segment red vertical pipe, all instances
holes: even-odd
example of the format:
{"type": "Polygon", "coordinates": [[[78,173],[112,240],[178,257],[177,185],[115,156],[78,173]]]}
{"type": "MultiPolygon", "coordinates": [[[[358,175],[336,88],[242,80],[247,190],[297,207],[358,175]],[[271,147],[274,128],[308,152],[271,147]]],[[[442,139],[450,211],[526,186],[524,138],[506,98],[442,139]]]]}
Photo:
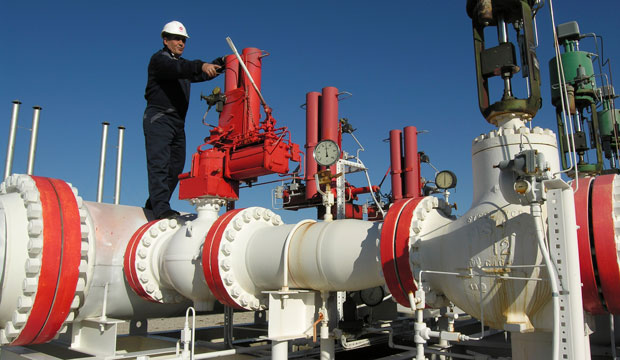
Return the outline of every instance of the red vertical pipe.
{"type": "MultiPolygon", "coordinates": [[[[340,147],[341,142],[338,134],[339,130],[338,121],[338,89],[334,87],[326,87],[322,89],[320,116],[320,139],[323,140],[329,139],[335,141],[340,147]]],[[[336,165],[332,165],[330,169],[332,173],[336,173],[336,165]]]]}
{"type": "Polygon", "coordinates": [[[321,93],[317,92],[310,92],[306,94],[306,159],[305,169],[306,179],[306,199],[310,199],[316,195],[317,191],[317,186],[314,177],[318,170],[318,165],[314,159],[313,152],[316,145],[319,139],[319,104],[321,93]]]}
{"type": "Polygon", "coordinates": [[[407,198],[420,196],[420,179],[419,162],[417,140],[417,129],[413,126],[404,127],[404,172],[405,192],[404,196],[407,198]]]}
{"type": "Polygon", "coordinates": [[[235,55],[228,55],[225,59],[226,66],[225,73],[225,92],[232,91],[238,87],[239,77],[238,78],[240,68],[238,60],[235,55]]]}
{"type": "Polygon", "coordinates": [[[389,132],[390,144],[390,150],[391,172],[391,184],[393,199],[393,201],[399,200],[403,198],[402,169],[402,157],[401,142],[402,130],[392,130],[389,132]]]}
{"type": "MultiPolygon", "coordinates": [[[[244,72],[243,76],[245,88],[248,95],[248,108],[246,130],[244,131],[253,131],[259,127],[261,101],[259,96],[244,72]]],[[[257,48],[245,48],[242,52],[242,58],[254,82],[259,90],[261,89],[261,75],[262,51],[257,48]]]]}

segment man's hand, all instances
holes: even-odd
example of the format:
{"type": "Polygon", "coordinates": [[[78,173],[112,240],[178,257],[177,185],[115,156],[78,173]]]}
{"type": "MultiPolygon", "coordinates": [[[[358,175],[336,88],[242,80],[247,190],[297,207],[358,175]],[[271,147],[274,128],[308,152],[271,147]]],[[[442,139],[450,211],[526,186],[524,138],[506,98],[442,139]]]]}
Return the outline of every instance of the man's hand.
{"type": "Polygon", "coordinates": [[[208,63],[204,63],[202,66],[202,71],[212,78],[217,76],[218,74],[218,69],[222,68],[221,67],[221,66],[213,64],[208,63]]]}

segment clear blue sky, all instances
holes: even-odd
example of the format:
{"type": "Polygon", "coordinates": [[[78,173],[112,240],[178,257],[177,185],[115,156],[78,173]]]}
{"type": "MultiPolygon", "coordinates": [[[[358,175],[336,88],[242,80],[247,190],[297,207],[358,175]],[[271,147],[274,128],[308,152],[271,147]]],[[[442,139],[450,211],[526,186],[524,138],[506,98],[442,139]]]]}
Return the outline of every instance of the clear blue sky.
{"type": "MultiPolygon", "coordinates": [[[[0,99],[0,158],[5,159],[12,100],[19,99],[22,103],[13,172],[25,173],[33,105],[42,106],[35,174],[63,179],[75,185],[85,200],[95,201],[96,194],[102,121],[110,122],[104,202],[113,202],[117,133],[116,127],[126,126],[121,204],[141,206],[147,197],[144,143],[141,118],[146,104],[143,98],[148,60],[161,46],[160,30],[167,21],[178,20],[185,24],[190,35],[184,58],[208,60],[231,53],[224,38],[230,36],[238,48],[257,47],[271,53],[263,62],[262,92],[279,124],[290,127],[294,141],[303,146],[305,135],[305,113],[300,108],[307,92],[333,86],[354,95],[340,103],[340,117],[347,117],[357,130],[355,134],[366,149],[361,158],[370,169],[373,182],[379,182],[389,165],[388,131],[411,125],[428,132],[419,136],[419,148],[428,154],[436,168],[453,170],[459,178],[457,190],[452,196],[463,214],[471,202],[471,141],[476,135],[493,129],[479,114],[476,93],[471,22],[465,11],[465,1],[222,1],[3,1],[0,6],[3,29],[0,99]]],[[[577,19],[582,33],[594,32],[605,39],[605,57],[610,58],[620,80],[620,52],[618,18],[620,2],[616,0],[596,1],[554,1],[557,24],[577,19]]],[[[535,125],[556,130],[554,110],[550,103],[547,63],[553,55],[549,4],[537,16],[539,43],[538,53],[542,70],[543,107],[534,121],[535,125]]],[[[216,86],[224,86],[221,77],[213,81],[193,85],[190,108],[186,121],[188,159],[209,131],[200,121],[206,107],[199,99],[200,92],[208,93],[216,86]]],[[[270,193],[272,184],[242,191],[239,206],[271,206],[270,193]]],[[[314,212],[288,215],[281,209],[285,221],[314,216],[314,212]]],[[[175,199],[173,207],[183,211],[193,211],[187,203],[175,199]]],[[[344,149],[355,153],[355,142],[346,137],[344,149]]],[[[593,40],[583,40],[582,50],[594,51],[593,40]]],[[[432,169],[425,165],[422,174],[430,179],[435,175],[432,169]]],[[[351,178],[356,186],[365,186],[361,178],[351,178]]],[[[213,111],[207,118],[212,124],[218,121],[213,111]]],[[[389,178],[382,189],[389,193],[389,178]]]]}

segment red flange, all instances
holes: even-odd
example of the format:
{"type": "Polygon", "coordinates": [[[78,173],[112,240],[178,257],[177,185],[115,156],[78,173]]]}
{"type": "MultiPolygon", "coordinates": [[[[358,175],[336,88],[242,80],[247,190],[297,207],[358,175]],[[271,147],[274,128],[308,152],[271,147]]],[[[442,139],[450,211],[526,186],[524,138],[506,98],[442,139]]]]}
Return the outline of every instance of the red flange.
{"type": "Polygon", "coordinates": [[[41,262],[41,268],[34,303],[25,325],[21,332],[11,345],[22,345],[43,343],[52,339],[61,328],[71,309],[71,305],[74,299],[79,275],[79,268],[81,256],[81,226],[78,206],[72,190],[66,183],[60,180],[32,176],[40,195],[43,218],[43,235],[44,239],[41,262]]]}
{"type": "Polygon", "coordinates": [[[151,226],[158,222],[160,220],[154,220],[142,225],[132,236],[127,245],[124,259],[123,270],[128,284],[137,295],[148,301],[155,302],[159,302],[149,295],[140,283],[136,269],[136,250],[143,235],[149,230],[151,226]]]}
{"type": "Polygon", "coordinates": [[[414,211],[416,207],[423,198],[409,198],[396,201],[389,210],[387,214],[382,228],[380,250],[383,274],[387,285],[395,300],[402,305],[409,307],[408,293],[417,290],[414,284],[414,281],[409,264],[409,248],[408,243],[410,226],[414,211]]]}
{"type": "MultiPolygon", "coordinates": [[[[574,196],[575,202],[578,243],[580,267],[580,273],[582,285],[582,293],[584,309],[593,314],[599,314],[606,313],[601,301],[596,283],[596,276],[594,270],[591,247],[590,229],[591,229],[589,220],[590,210],[589,200],[593,178],[579,178],[578,189],[574,196]]],[[[575,188],[576,183],[574,181],[571,187],[575,188]]]]}
{"type": "MultiPolygon", "coordinates": [[[[590,225],[589,217],[590,213],[590,207],[589,200],[593,178],[590,177],[586,178],[578,178],[578,190],[574,195],[576,216],[579,257],[580,269],[580,274],[582,286],[583,309],[592,314],[604,314],[607,312],[604,307],[601,300],[596,282],[596,275],[594,270],[592,252],[591,250],[590,225]]],[[[577,181],[573,181],[572,186],[574,190],[577,181]]]]}
{"type": "Polygon", "coordinates": [[[412,219],[413,221],[414,212],[419,203],[425,198],[421,197],[413,198],[413,199],[405,205],[403,209],[397,225],[396,234],[394,241],[394,248],[396,264],[399,278],[401,286],[404,290],[405,295],[407,299],[407,304],[409,304],[407,295],[411,292],[415,292],[417,288],[414,277],[411,270],[410,263],[409,241],[412,219]]]}
{"type": "Polygon", "coordinates": [[[228,293],[224,285],[220,274],[218,257],[221,240],[225,229],[234,216],[244,209],[236,209],[227,212],[216,220],[212,225],[206,236],[203,248],[202,265],[205,278],[208,286],[212,293],[221,303],[237,309],[243,310],[243,307],[236,303],[228,293]]]}
{"type": "Polygon", "coordinates": [[[592,190],[591,215],[592,232],[599,278],[604,300],[608,311],[613,314],[620,314],[620,268],[618,258],[618,247],[616,241],[616,233],[614,221],[614,185],[617,175],[604,175],[595,178],[592,190]]]}
{"type": "Polygon", "coordinates": [[[51,183],[57,195],[62,219],[61,227],[63,243],[62,244],[62,259],[59,278],[53,305],[45,325],[41,330],[34,343],[44,343],[52,340],[57,333],[61,328],[63,323],[69,314],[72,303],[75,297],[75,293],[79,275],[79,270],[81,255],[81,235],[80,216],[77,202],[71,188],[63,181],[55,179],[48,179],[51,183]]]}

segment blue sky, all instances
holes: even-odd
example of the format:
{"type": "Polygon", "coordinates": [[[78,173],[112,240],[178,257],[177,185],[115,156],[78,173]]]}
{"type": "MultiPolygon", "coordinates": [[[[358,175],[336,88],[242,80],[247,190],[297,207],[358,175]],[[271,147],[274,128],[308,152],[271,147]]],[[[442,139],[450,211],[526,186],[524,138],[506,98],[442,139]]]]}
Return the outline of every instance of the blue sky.
{"type": "MultiPolygon", "coordinates": [[[[300,107],[307,93],[330,85],[354,95],[340,102],[340,117],[347,117],[357,130],[355,134],[366,149],[361,158],[370,169],[372,182],[379,183],[389,165],[388,131],[411,125],[427,132],[419,136],[419,146],[437,168],[454,170],[460,180],[450,199],[457,201],[461,215],[471,203],[471,139],[492,129],[478,111],[470,20],[465,11],[465,1],[238,1],[234,2],[180,1],[2,1],[0,17],[4,32],[0,95],[0,149],[6,150],[12,99],[22,101],[13,172],[25,174],[33,105],[42,106],[35,174],[66,180],[76,186],[85,200],[96,200],[102,121],[110,122],[104,202],[113,202],[117,133],[117,126],[126,126],[121,204],[141,206],[147,197],[144,143],[141,121],[146,102],[143,98],[148,60],[161,46],[160,30],[167,21],[178,20],[185,24],[190,35],[184,58],[208,60],[231,52],[224,38],[230,35],[238,49],[255,46],[271,54],[263,60],[262,92],[279,125],[290,127],[294,141],[303,146],[305,135],[305,113],[300,107]]],[[[617,41],[620,4],[617,0],[593,1],[554,1],[556,24],[577,19],[582,33],[594,32],[605,39],[605,58],[611,58],[619,80],[620,46],[617,41]]],[[[541,64],[543,105],[533,124],[556,130],[554,110],[550,103],[547,64],[553,53],[548,1],[537,17],[539,42],[538,55],[541,64]]],[[[210,82],[194,84],[186,123],[188,159],[209,132],[200,122],[207,105],[198,96],[224,84],[222,77],[210,82]]],[[[256,205],[270,207],[271,185],[242,190],[238,207],[256,205]]],[[[314,216],[314,211],[289,214],[279,211],[287,221],[314,216]]],[[[187,203],[175,199],[172,207],[184,211],[193,211],[187,203]]],[[[351,138],[344,138],[344,149],[355,153],[356,147],[351,138]]],[[[593,40],[583,40],[581,49],[594,52],[593,40]]],[[[432,179],[435,172],[425,164],[421,174],[432,179]]],[[[355,186],[365,186],[362,177],[350,178],[355,186]]],[[[208,114],[207,122],[218,122],[214,111],[208,114]]],[[[389,178],[382,189],[389,193],[389,178]]],[[[267,176],[260,181],[274,180],[267,176]]]]}

